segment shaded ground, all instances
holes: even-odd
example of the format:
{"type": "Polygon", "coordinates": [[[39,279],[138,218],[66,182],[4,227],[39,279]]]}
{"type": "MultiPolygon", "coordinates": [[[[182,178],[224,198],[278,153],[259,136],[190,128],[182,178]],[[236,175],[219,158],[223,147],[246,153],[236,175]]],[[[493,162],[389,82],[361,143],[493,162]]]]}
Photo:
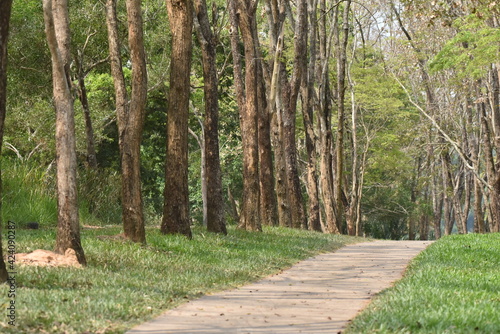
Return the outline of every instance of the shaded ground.
{"type": "Polygon", "coordinates": [[[425,241],[375,241],[346,246],[334,253],[323,254],[301,262],[288,270],[255,283],[237,289],[206,296],[169,311],[152,321],[133,328],[128,334],[191,333],[340,333],[358,312],[367,305],[373,295],[388,287],[395,281],[401,277],[409,261],[432,242],[425,241]]]}

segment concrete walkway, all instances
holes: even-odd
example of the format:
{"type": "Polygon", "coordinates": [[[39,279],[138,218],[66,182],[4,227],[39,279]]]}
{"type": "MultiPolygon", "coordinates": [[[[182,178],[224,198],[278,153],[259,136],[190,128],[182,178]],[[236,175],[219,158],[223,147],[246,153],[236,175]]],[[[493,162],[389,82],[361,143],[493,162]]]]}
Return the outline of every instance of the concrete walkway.
{"type": "Polygon", "coordinates": [[[340,333],[358,312],[366,306],[373,295],[388,287],[401,277],[409,261],[432,242],[424,241],[376,241],[349,245],[333,253],[323,254],[301,262],[290,269],[252,284],[233,290],[202,297],[169,311],[154,320],[135,327],[128,334],[148,334],[171,333],[181,334],[196,333],[340,333]]]}

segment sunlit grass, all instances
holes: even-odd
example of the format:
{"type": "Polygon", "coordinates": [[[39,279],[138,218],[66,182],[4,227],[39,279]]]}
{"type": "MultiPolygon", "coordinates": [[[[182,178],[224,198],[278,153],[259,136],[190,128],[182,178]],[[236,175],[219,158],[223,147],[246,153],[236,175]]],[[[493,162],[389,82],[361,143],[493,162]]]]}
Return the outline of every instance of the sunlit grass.
{"type": "MultiPolygon", "coordinates": [[[[89,266],[83,269],[29,267],[17,266],[16,328],[9,327],[5,316],[0,315],[0,333],[121,333],[134,325],[149,319],[185,301],[209,292],[235,287],[279,271],[300,260],[321,252],[334,250],[346,244],[360,239],[282,228],[265,228],[264,233],[252,233],[230,228],[228,236],[215,235],[196,228],[193,241],[181,236],[164,236],[157,230],[149,227],[146,246],[115,240],[96,238],[100,235],[112,235],[120,232],[120,227],[109,227],[104,229],[82,230],[82,239],[89,266]]],[[[38,248],[53,249],[55,234],[52,229],[35,230],[17,230],[17,252],[31,251],[38,248]]],[[[7,296],[7,286],[1,286],[0,291],[0,305],[5,305],[9,300],[7,296]]]]}
{"type": "Polygon", "coordinates": [[[433,244],[413,261],[404,278],[392,288],[385,291],[371,303],[369,307],[355,319],[347,333],[492,333],[500,333],[500,234],[492,234],[484,235],[471,234],[467,235],[446,237],[433,244]]]}

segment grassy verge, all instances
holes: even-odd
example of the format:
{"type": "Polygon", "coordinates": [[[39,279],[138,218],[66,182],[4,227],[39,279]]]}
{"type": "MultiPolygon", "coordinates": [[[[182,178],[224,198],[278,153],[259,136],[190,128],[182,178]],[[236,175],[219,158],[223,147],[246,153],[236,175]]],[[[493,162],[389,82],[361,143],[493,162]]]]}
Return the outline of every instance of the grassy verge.
{"type": "Polygon", "coordinates": [[[346,333],[487,333],[500,333],[500,234],[479,235],[469,234],[469,235],[445,237],[432,245],[412,262],[404,278],[393,287],[383,292],[355,319],[346,333]]]}
{"type": "MultiPolygon", "coordinates": [[[[98,235],[112,235],[120,232],[118,226],[103,229],[82,231],[82,239],[88,262],[86,269],[52,268],[17,266],[16,315],[16,328],[9,326],[5,310],[9,302],[7,285],[0,287],[0,326],[1,333],[120,333],[136,324],[147,320],[185,301],[209,292],[235,287],[286,268],[300,260],[321,252],[334,250],[346,244],[360,239],[281,228],[266,228],[264,233],[251,233],[231,228],[228,236],[213,235],[196,229],[194,241],[180,236],[163,236],[155,229],[148,229],[148,245],[144,247],[135,244],[109,239],[99,239],[98,235]]],[[[56,235],[52,229],[18,230],[16,236],[17,252],[27,252],[40,248],[52,249],[56,235]]]]}

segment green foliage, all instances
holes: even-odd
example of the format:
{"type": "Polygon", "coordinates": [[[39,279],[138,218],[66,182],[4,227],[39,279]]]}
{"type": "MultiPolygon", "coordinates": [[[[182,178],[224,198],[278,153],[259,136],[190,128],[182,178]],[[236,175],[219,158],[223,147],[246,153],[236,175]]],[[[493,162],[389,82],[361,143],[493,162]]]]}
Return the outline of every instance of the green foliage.
{"type": "Polygon", "coordinates": [[[392,76],[387,73],[381,52],[371,47],[366,47],[355,50],[356,58],[351,67],[351,76],[358,115],[357,135],[360,151],[367,147],[367,161],[362,204],[364,231],[367,235],[378,238],[397,239],[403,238],[406,233],[407,219],[413,208],[410,198],[411,192],[411,186],[409,182],[414,172],[413,163],[414,159],[409,149],[414,143],[414,138],[419,130],[420,117],[416,111],[407,105],[407,99],[402,89],[392,76]]]}
{"type": "MultiPolygon", "coordinates": [[[[43,166],[38,166],[31,162],[4,158],[2,160],[2,179],[3,185],[2,204],[2,221],[12,221],[22,224],[30,222],[37,222],[43,227],[52,227],[57,225],[57,207],[55,169],[54,163],[48,169],[43,166]]],[[[81,224],[91,224],[98,225],[114,223],[115,224],[121,222],[121,209],[119,204],[120,194],[120,179],[115,171],[102,169],[90,170],[83,168],[78,171],[78,179],[80,215],[81,224]]]]}
{"type": "Polygon", "coordinates": [[[346,333],[500,333],[500,321],[498,314],[500,299],[500,274],[498,270],[500,263],[500,234],[481,235],[470,234],[445,237],[429,247],[412,262],[404,278],[393,287],[381,293],[352,323],[346,333]]]}
{"type": "Polygon", "coordinates": [[[42,226],[54,226],[57,221],[57,204],[54,190],[55,186],[55,181],[50,172],[40,168],[34,168],[27,163],[10,161],[9,159],[2,158],[2,184],[3,188],[2,199],[2,222],[11,221],[22,224],[30,222],[37,222],[42,226]]]}
{"type": "MultiPolygon", "coordinates": [[[[239,286],[289,267],[296,262],[321,252],[334,250],[347,243],[355,242],[360,239],[281,228],[265,228],[264,233],[252,233],[231,228],[228,236],[205,234],[199,229],[194,230],[195,240],[189,240],[182,236],[164,236],[156,228],[147,230],[147,247],[132,243],[97,237],[119,233],[120,228],[110,227],[103,229],[83,229],[82,241],[86,254],[88,265],[85,269],[51,268],[24,266],[17,268],[17,289],[16,310],[19,315],[16,328],[0,323],[1,333],[74,333],[95,332],[120,333],[134,325],[157,316],[166,310],[203,294],[239,286]]],[[[52,229],[36,230],[17,230],[17,248],[22,253],[40,248],[49,249],[53,247],[55,235],[52,229]]],[[[7,301],[7,286],[3,284],[0,288],[0,306],[7,301]]]]}
{"type": "Polygon", "coordinates": [[[459,78],[468,78],[477,79],[485,75],[489,69],[491,64],[497,62],[500,56],[500,52],[498,45],[500,42],[500,29],[488,26],[484,20],[473,14],[455,20],[454,25],[458,32],[455,36],[447,42],[439,53],[434,58],[429,65],[432,71],[437,71],[449,69],[453,69],[457,71],[459,78]]]}

